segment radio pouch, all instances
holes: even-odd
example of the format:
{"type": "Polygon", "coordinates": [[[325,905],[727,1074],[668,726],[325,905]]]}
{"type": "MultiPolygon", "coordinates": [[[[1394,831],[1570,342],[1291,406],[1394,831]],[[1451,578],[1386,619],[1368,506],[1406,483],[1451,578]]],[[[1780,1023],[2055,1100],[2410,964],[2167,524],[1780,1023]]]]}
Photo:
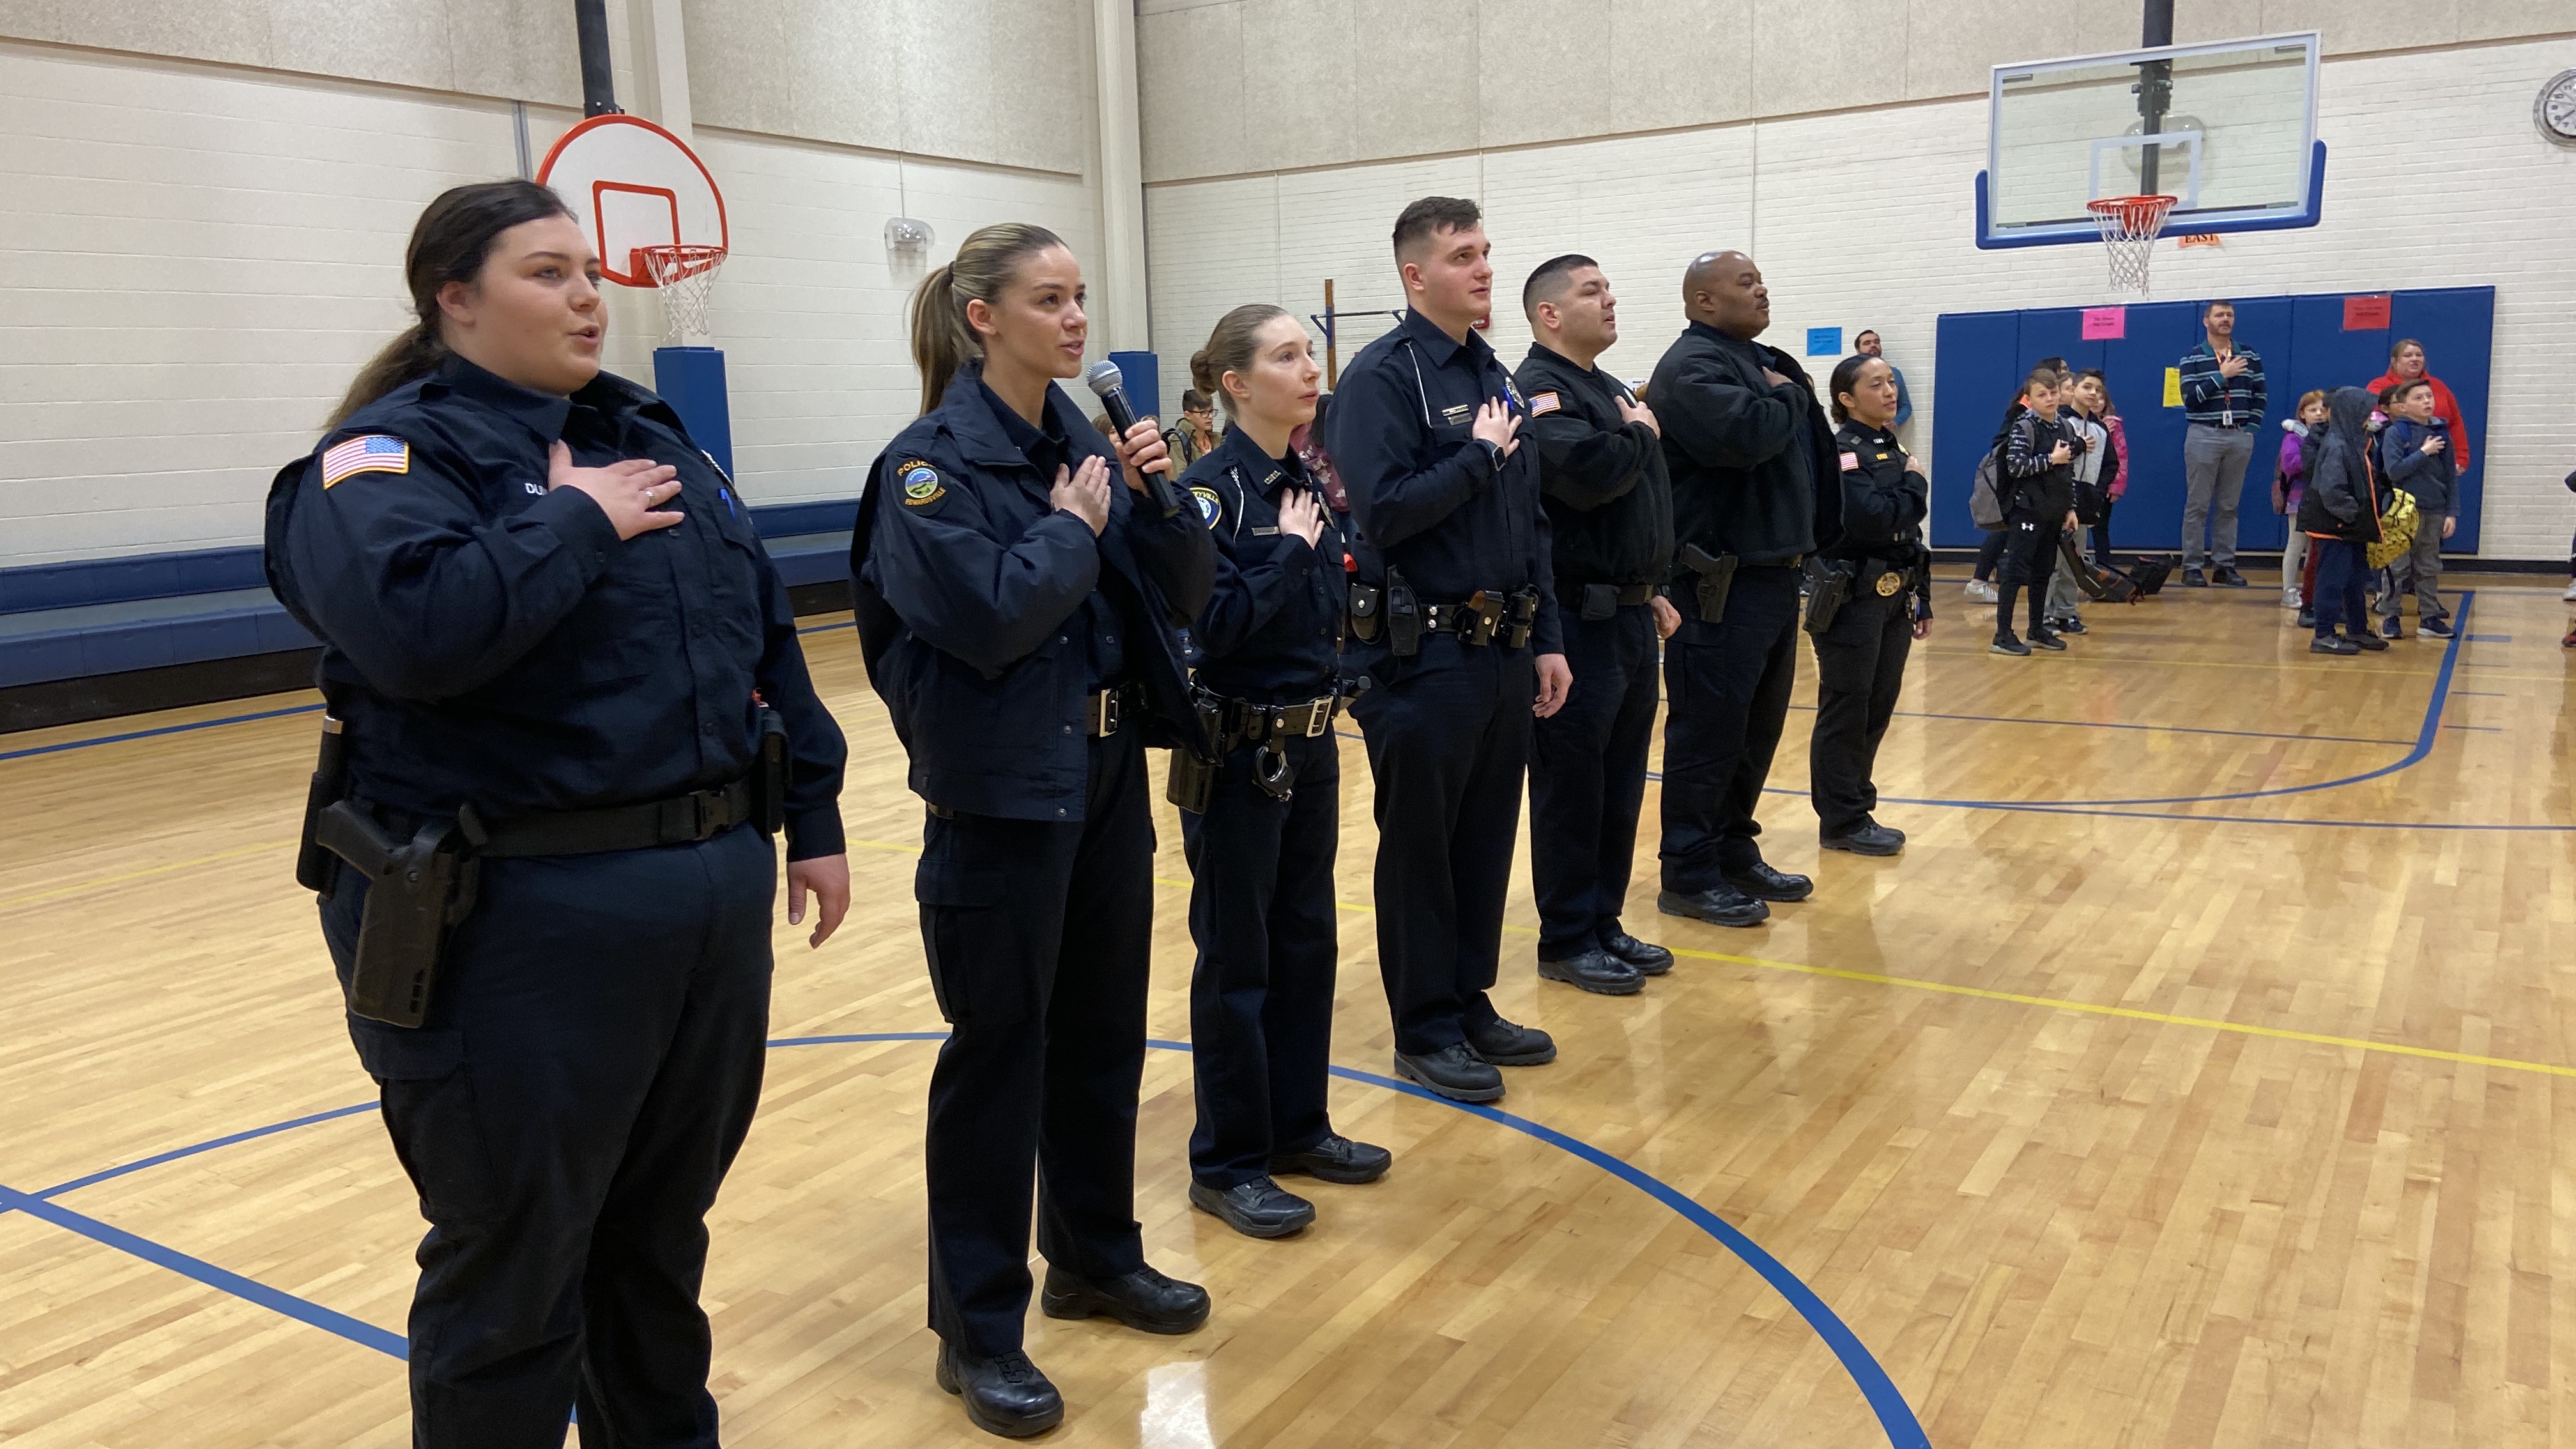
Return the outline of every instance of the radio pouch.
{"type": "Polygon", "coordinates": [[[449,930],[473,908],[478,862],[460,856],[454,822],[432,819],[406,841],[396,841],[350,801],[341,800],[322,811],[316,829],[317,842],[356,868],[369,882],[346,1006],[350,1013],[405,1028],[419,1027],[426,1018],[442,951],[449,930]]]}
{"type": "Polygon", "coordinates": [[[1385,630],[1392,655],[1401,659],[1418,655],[1426,621],[1419,600],[1397,571],[1389,568],[1385,588],[1385,630]]]}
{"type": "Polygon", "coordinates": [[[1615,585],[1597,583],[1582,585],[1579,619],[1586,622],[1595,622],[1612,618],[1616,613],[1619,590],[1615,585]]]}

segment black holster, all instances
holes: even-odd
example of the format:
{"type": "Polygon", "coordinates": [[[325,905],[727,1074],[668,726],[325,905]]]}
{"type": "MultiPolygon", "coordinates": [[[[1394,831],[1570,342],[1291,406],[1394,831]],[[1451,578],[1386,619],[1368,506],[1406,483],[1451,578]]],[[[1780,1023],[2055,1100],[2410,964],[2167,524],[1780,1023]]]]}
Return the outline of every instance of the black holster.
{"type": "Polygon", "coordinates": [[[1712,555],[1699,545],[1686,543],[1679,551],[1680,562],[1697,575],[1695,602],[1699,619],[1712,625],[1723,621],[1733,576],[1740,560],[1734,555],[1712,555]]]}
{"type": "Polygon", "coordinates": [[[1418,654],[1426,620],[1420,601],[1398,571],[1391,568],[1387,571],[1385,587],[1384,619],[1390,650],[1395,657],[1408,658],[1418,654]]]}
{"type": "Polygon", "coordinates": [[[1856,570],[1851,563],[1810,558],[1807,565],[1809,587],[1804,629],[1812,635],[1822,636],[1828,631],[1834,619],[1850,597],[1856,578],[1856,570]]]}
{"type": "Polygon", "coordinates": [[[346,1001],[349,1013],[401,1027],[419,1027],[426,1017],[447,933],[473,908],[479,862],[464,854],[459,821],[426,820],[409,840],[396,840],[353,802],[340,800],[321,810],[315,833],[317,843],[359,871],[370,882],[346,1001]]]}
{"type": "Polygon", "coordinates": [[[1502,641],[1507,648],[1518,648],[1524,646],[1532,636],[1541,594],[1535,586],[1528,586],[1510,595],[1502,631],[1502,641]]]}
{"type": "Polygon", "coordinates": [[[1380,632],[1384,592],[1379,586],[1361,583],[1354,580],[1348,584],[1347,625],[1350,635],[1365,643],[1374,643],[1380,632]]]}
{"type": "Polygon", "coordinates": [[[310,778],[295,869],[296,880],[303,888],[327,895],[335,880],[334,857],[316,838],[322,812],[346,796],[348,747],[342,720],[326,713],[323,721],[316,767],[310,778]]]}
{"type": "Polygon", "coordinates": [[[762,704],[758,707],[759,727],[757,753],[753,767],[752,794],[757,829],[774,838],[783,830],[785,815],[785,795],[790,771],[787,733],[783,718],[776,709],[762,704]]]}

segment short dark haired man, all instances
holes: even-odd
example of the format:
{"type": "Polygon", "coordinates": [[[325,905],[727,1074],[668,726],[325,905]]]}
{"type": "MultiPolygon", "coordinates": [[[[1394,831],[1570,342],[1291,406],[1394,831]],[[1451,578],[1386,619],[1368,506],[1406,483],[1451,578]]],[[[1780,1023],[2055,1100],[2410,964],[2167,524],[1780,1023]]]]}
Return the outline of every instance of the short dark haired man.
{"type": "Polygon", "coordinates": [[[1724,925],[1749,926],[1768,918],[1767,903],[1803,900],[1813,881],[1774,870],[1761,857],[1755,811],[1782,730],[1795,678],[1802,563],[1840,532],[1841,490],[1833,432],[1811,384],[1792,356],[1754,341],[1770,322],[1769,293],[1753,258],[1720,250],[1694,259],[1682,284],[1687,327],[1661,359],[1649,384],[1671,477],[1679,562],[1673,593],[1683,622],[1665,653],[1667,707],[1660,910],[1724,925]]]}
{"type": "Polygon", "coordinates": [[[2261,431],[2266,401],[2264,375],[2259,354],[2234,342],[2235,307],[2224,299],[2207,302],[2202,311],[2205,341],[2182,358],[2179,369],[2187,422],[2185,445],[2186,499],[2183,521],[2184,585],[2244,587],[2248,581],[2235,567],[2238,507],[2256,435],[2261,431]],[[2205,551],[2215,568],[2206,576],[2200,566],[2205,551]]]}
{"type": "Polygon", "coordinates": [[[1495,1101],[1505,1093],[1497,1066],[1544,1064],[1557,1052],[1548,1034],[1500,1019],[1491,1002],[1533,718],[1555,714],[1571,685],[1553,601],[1547,514],[1540,508],[1537,457],[1518,437],[1527,412],[1511,379],[1473,323],[1490,312],[1491,267],[1479,210],[1472,201],[1434,197],[1415,202],[1399,216],[1392,239],[1409,309],[1397,327],[1364,347],[1342,375],[1326,438],[1357,524],[1353,659],[1376,683],[1354,706],[1371,762],[1379,839],[1374,880],[1381,970],[1391,1005],[1397,1073],[1456,1101],[1495,1101]]]}
{"type": "Polygon", "coordinates": [[[1670,951],[1629,936],[1619,919],[1629,883],[1656,709],[1659,642],[1680,622],[1669,601],[1656,592],[1668,573],[1673,540],[1670,489],[1655,415],[1595,360],[1617,340],[1616,300],[1599,265],[1589,257],[1567,254],[1542,263],[1523,288],[1523,306],[1535,341],[1514,376],[1530,412],[1524,436],[1538,453],[1562,634],[1574,682],[1564,709],[1537,722],[1531,760],[1532,875],[1540,918],[1539,975],[1600,994],[1630,995],[1673,964],[1670,951]]]}
{"type": "MultiPolygon", "coordinates": [[[[1891,426],[1900,429],[1910,422],[1913,411],[1904,374],[1890,361],[1888,367],[1896,388],[1897,406],[1891,426]]],[[[1882,336],[1874,330],[1865,329],[1854,338],[1854,353],[1884,360],[1882,336]]]]}

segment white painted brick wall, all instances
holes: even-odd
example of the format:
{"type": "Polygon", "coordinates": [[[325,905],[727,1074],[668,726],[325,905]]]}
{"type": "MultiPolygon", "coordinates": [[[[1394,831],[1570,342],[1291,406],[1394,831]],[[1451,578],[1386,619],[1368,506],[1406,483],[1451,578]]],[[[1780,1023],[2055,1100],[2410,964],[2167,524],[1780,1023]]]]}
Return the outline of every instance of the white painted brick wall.
{"type": "MultiPolygon", "coordinates": [[[[1303,315],[1320,309],[1322,279],[1335,276],[1341,307],[1394,307],[1401,300],[1385,238],[1404,202],[1434,192],[1475,197],[1486,207],[1497,258],[1495,346],[1515,362],[1528,345],[1517,290],[1538,261],[1571,250],[1601,259],[1620,298],[1623,341],[1603,361],[1622,375],[1643,376],[1680,325],[1679,274],[1690,256],[1716,246],[1744,247],[1762,263],[1774,295],[1773,343],[1798,353],[1809,325],[1881,331],[1918,404],[1913,439],[1928,451],[1932,426],[1934,319],[1942,312],[2113,302],[2098,247],[1981,252],[1972,245],[1972,178],[1984,161],[1983,98],[1400,162],[1154,186],[1148,194],[1155,337],[1170,391],[1216,316],[1240,301],[1276,301],[1303,315]]],[[[2576,504],[2559,480],[2576,464],[2576,387],[2565,359],[2576,310],[2576,154],[2538,139],[2529,115],[2539,85],[2576,61],[2576,41],[2560,39],[2328,61],[2322,72],[2319,125],[2330,152],[2324,224],[2312,230],[2231,236],[2222,249],[2179,252],[2167,241],[2154,260],[2160,297],[2493,285],[2499,290],[2481,551],[2493,558],[2564,558],[2576,504]]],[[[1343,358],[1382,326],[1346,330],[1343,358]]],[[[1977,401],[1979,427],[1994,409],[1977,401]]]]}
{"type": "MultiPolygon", "coordinates": [[[[0,44],[0,566],[258,542],[261,500],[273,471],[305,450],[357,367],[407,322],[400,257],[419,208],[448,185],[515,174],[515,144],[506,103],[208,65],[0,44]]],[[[971,229],[996,220],[1029,219],[1058,230],[1082,256],[1097,253],[1097,206],[1082,177],[910,160],[841,147],[701,128],[700,149],[726,191],[735,252],[715,291],[714,339],[727,350],[739,474],[755,504],[854,496],[876,450],[915,413],[903,313],[911,279],[890,270],[881,228],[899,209],[934,224],[941,261],[971,229]]],[[[657,299],[612,288],[609,366],[648,383],[662,323],[657,299]]],[[[531,109],[537,151],[574,120],[570,111],[531,109]]]]}

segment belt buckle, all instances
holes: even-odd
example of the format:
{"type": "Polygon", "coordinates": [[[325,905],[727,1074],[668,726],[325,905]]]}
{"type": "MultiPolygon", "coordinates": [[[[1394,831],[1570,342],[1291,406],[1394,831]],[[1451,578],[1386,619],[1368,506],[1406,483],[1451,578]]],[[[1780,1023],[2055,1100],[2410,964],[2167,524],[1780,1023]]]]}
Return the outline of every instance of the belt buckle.
{"type": "Polygon", "coordinates": [[[1097,737],[1108,737],[1118,728],[1120,715],[1118,693],[1113,689],[1103,689],[1092,697],[1092,733],[1097,737]]]}
{"type": "Polygon", "coordinates": [[[1321,737],[1327,732],[1339,701],[1336,696],[1309,702],[1309,718],[1304,737],[1309,739],[1321,737]]]}

